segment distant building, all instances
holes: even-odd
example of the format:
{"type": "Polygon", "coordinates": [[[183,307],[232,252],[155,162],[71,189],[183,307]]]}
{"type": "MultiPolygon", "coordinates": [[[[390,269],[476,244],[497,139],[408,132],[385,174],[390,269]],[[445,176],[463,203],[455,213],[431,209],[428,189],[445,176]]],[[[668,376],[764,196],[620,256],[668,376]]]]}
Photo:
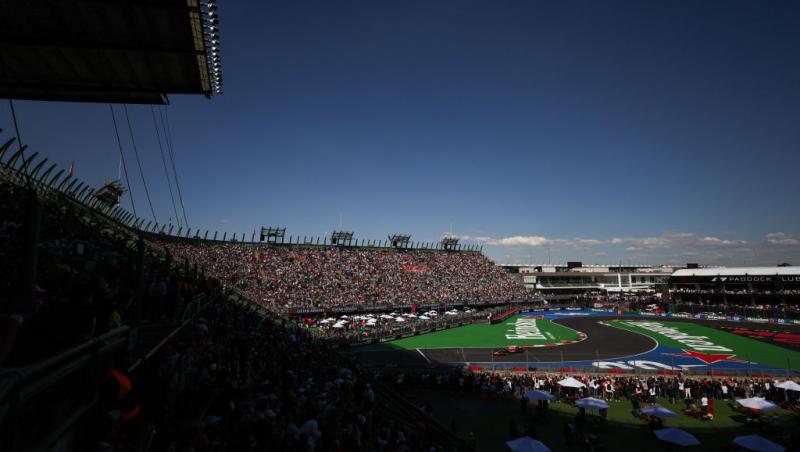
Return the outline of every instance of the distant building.
{"type": "Polygon", "coordinates": [[[639,266],[623,265],[584,265],[580,262],[571,262],[566,265],[501,265],[508,273],[516,273],[521,282],[530,290],[534,290],[545,295],[577,295],[589,293],[601,294],[614,293],[661,292],[666,289],[669,279],[676,267],[670,266],[651,266],[643,265],[639,266]]]}
{"type": "Polygon", "coordinates": [[[800,300],[800,266],[776,266],[774,267],[746,267],[688,268],[675,271],[669,279],[670,293],[673,300],[678,303],[731,303],[735,304],[780,303],[800,300]]]}

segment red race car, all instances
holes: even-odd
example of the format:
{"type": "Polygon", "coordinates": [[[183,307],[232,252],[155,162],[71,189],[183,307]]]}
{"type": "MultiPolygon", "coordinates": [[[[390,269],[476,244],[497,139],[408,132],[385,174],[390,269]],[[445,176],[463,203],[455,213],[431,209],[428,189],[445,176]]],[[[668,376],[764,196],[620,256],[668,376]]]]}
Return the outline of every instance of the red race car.
{"type": "Polygon", "coordinates": [[[510,354],[522,353],[524,350],[522,346],[521,346],[511,345],[513,346],[509,346],[506,348],[497,350],[493,352],[494,357],[495,356],[504,356],[510,354]]]}

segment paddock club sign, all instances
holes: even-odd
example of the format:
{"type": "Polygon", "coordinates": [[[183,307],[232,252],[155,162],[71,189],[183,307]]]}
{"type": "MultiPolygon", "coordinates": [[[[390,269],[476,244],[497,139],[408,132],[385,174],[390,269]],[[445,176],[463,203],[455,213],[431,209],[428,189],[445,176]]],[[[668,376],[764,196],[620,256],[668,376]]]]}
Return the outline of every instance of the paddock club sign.
{"type": "Polygon", "coordinates": [[[688,276],[674,277],[672,283],[683,284],[745,284],[752,283],[761,284],[770,283],[774,284],[781,283],[800,283],[800,274],[798,275],[745,275],[723,276],[688,276]]]}

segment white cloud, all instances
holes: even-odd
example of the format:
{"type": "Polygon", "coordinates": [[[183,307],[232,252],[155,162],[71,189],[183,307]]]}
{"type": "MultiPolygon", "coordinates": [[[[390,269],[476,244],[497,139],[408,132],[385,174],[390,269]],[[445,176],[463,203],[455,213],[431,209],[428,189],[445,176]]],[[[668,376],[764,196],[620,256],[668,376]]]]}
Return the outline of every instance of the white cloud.
{"type": "Polygon", "coordinates": [[[706,236],[702,237],[692,233],[666,233],[658,236],[644,237],[616,237],[609,239],[579,238],[549,238],[542,236],[512,236],[499,238],[460,236],[464,240],[470,240],[496,246],[561,247],[588,248],[606,245],[618,245],[629,251],[648,249],[667,248],[678,246],[718,246],[722,247],[748,244],[748,241],[723,239],[713,236],[706,236]]]}
{"type": "Polygon", "coordinates": [[[768,233],[765,238],[767,242],[771,245],[794,246],[800,245],[800,239],[798,239],[789,234],[781,232],[776,232],[774,233],[768,233]]]}

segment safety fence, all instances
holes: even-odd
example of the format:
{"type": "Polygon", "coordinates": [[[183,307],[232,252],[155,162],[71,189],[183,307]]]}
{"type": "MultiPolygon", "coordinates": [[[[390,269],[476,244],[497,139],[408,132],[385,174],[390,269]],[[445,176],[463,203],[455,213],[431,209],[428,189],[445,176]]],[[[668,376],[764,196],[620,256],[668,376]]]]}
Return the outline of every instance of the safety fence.
{"type": "MultiPolygon", "coordinates": [[[[75,176],[74,171],[61,168],[40,156],[39,152],[33,152],[26,155],[27,145],[18,146],[14,137],[0,144],[0,171],[10,180],[36,191],[41,195],[57,193],[63,195],[133,231],[157,237],[162,240],[190,240],[194,243],[219,243],[224,242],[256,246],[329,247],[343,247],[341,243],[333,243],[327,237],[291,235],[267,242],[256,241],[257,235],[255,230],[248,236],[247,232],[239,232],[212,231],[164,223],[139,217],[118,205],[109,205],[99,194],[98,190],[75,176]]],[[[400,247],[396,246],[389,240],[361,239],[347,240],[345,248],[394,249],[439,252],[482,252],[482,245],[472,244],[463,244],[447,245],[440,242],[409,242],[400,247]]]]}

